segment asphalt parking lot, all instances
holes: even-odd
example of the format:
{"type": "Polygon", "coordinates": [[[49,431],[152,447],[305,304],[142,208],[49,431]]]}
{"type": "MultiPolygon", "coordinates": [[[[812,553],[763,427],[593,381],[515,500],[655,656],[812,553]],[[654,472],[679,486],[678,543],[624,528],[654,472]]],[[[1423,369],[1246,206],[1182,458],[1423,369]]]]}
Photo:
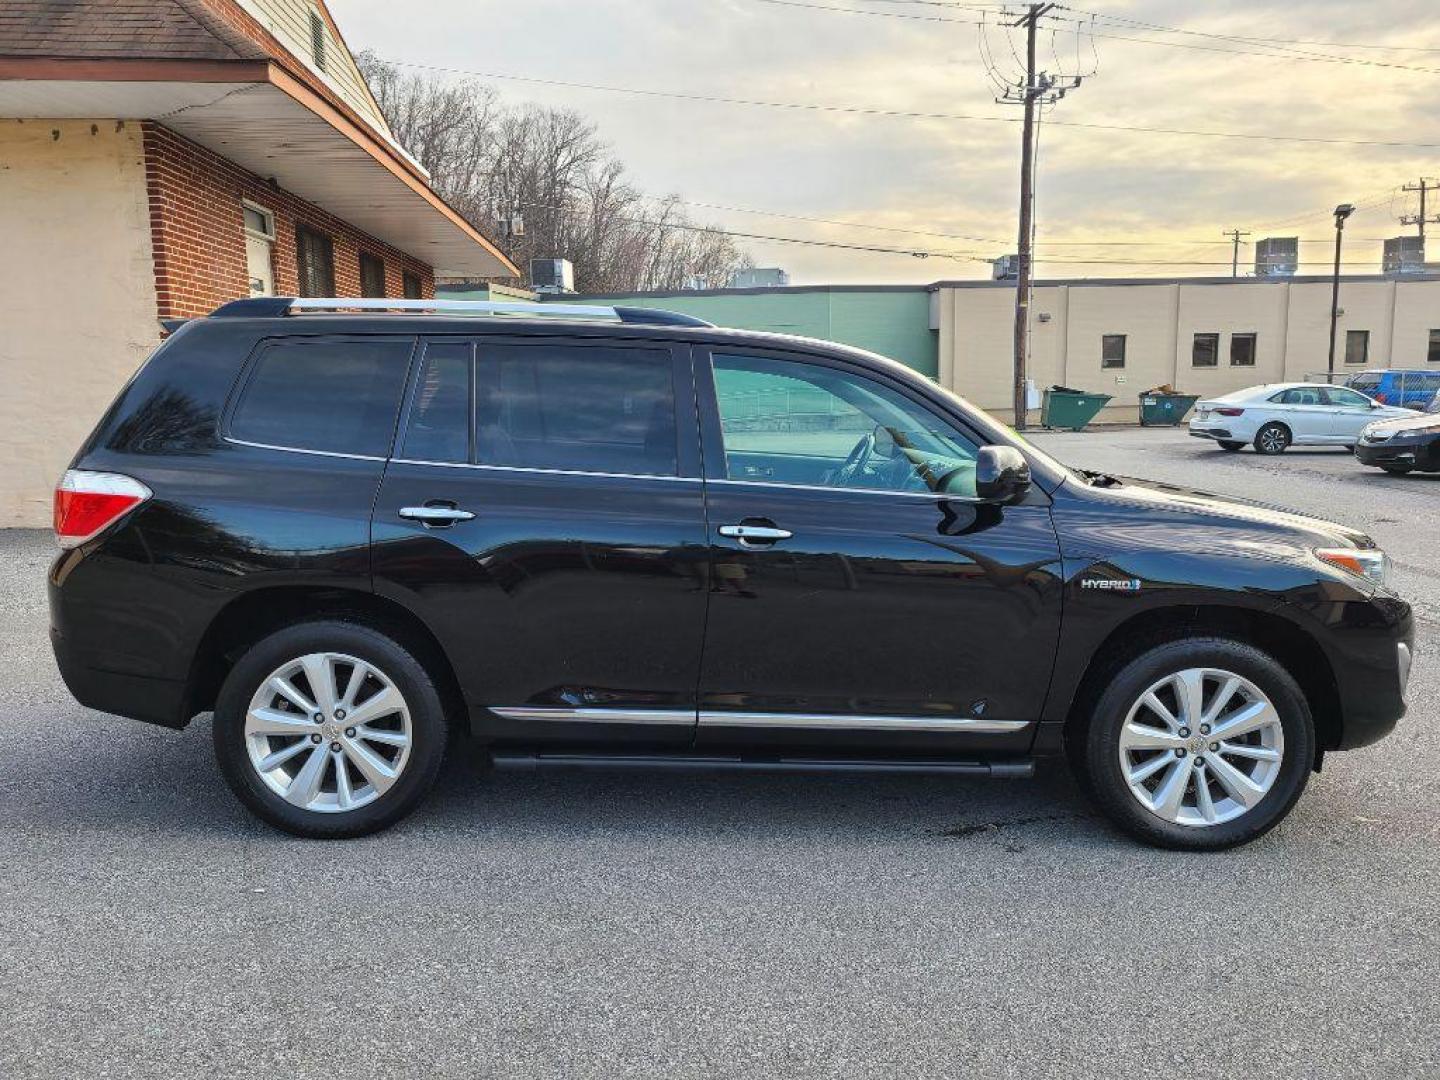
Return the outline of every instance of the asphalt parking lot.
{"type": "Polygon", "coordinates": [[[1440,643],[1440,478],[1389,478],[1334,451],[1226,455],[1173,429],[1037,435],[1034,441],[1071,463],[1263,499],[1365,526],[1399,561],[1399,587],[1417,602],[1420,651],[1409,717],[1393,736],[1370,750],[1331,756],[1290,819],[1261,841],[1229,854],[1193,856],[1140,849],[1094,817],[1058,764],[1031,781],[641,775],[478,776],[457,761],[423,810],[381,837],[327,844],[288,839],[253,821],[224,789],[211,761],[208,721],[176,734],[87,711],[68,698],[47,651],[43,577],[53,546],[45,533],[0,533],[0,1036],[0,1076],[454,1076],[458,1077],[945,1076],[1430,1076],[1440,1072],[1440,795],[1437,648],[1440,643]]]}

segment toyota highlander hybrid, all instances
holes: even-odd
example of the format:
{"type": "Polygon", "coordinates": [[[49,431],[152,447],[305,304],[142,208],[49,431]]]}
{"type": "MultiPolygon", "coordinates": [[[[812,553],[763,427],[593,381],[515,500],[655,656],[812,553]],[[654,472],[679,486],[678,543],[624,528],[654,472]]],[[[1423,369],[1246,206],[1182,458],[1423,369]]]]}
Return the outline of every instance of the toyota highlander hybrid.
{"type": "Polygon", "coordinates": [[[77,454],[54,495],[60,552],[49,578],[53,648],[66,684],[83,705],[177,729],[209,711],[219,769],[243,804],[276,827],[310,837],[352,837],[387,827],[420,804],[456,731],[498,768],[613,767],[1026,776],[1039,758],[1065,754],[1097,806],[1122,829],[1148,843],[1183,849],[1224,848],[1259,836],[1287,815],[1326,753],[1381,739],[1402,716],[1412,648],[1411,607],[1389,588],[1387,559],[1363,533],[1326,521],[1189,490],[1066,468],[978,410],[897,363],[838,344],[716,328],[684,316],[626,308],[255,298],[180,325],[133,378],[77,454]]]}

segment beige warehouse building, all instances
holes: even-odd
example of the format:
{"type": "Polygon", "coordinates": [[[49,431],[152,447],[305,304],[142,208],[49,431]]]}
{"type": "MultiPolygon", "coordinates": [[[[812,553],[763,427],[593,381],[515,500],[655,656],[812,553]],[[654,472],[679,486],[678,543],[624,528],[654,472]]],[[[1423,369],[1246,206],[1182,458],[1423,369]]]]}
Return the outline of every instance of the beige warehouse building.
{"type": "MultiPolygon", "coordinates": [[[[1139,392],[1166,383],[1185,393],[1213,396],[1258,383],[1299,380],[1326,373],[1332,284],[1328,276],[1272,279],[1228,278],[1041,281],[1032,292],[1029,374],[1039,388],[1057,384],[1114,395],[1098,422],[1134,422],[1139,392]]],[[[1375,276],[1342,277],[1335,366],[1339,379],[1371,367],[1440,371],[1440,275],[1375,276]]],[[[980,406],[1008,420],[1013,418],[1011,383],[1015,290],[1011,282],[963,281],[931,285],[931,328],[937,332],[938,380],[980,406]]]]}

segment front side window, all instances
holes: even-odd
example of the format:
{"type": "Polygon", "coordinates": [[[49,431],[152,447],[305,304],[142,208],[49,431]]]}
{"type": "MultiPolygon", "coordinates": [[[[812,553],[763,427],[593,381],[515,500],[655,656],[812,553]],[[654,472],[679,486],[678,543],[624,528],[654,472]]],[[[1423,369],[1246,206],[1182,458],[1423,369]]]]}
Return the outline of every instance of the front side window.
{"type": "Polygon", "coordinates": [[[1347,330],[1346,335],[1346,341],[1344,363],[1349,364],[1365,364],[1368,360],[1369,330],[1347,330]]]}
{"type": "Polygon", "coordinates": [[[1353,390],[1340,387],[1333,387],[1326,391],[1331,405],[1353,408],[1370,408],[1372,400],[1353,390]]]}
{"type": "Polygon", "coordinates": [[[1124,368],[1126,363],[1126,335],[1118,334],[1102,335],[1102,368],[1124,368]]]}
{"type": "Polygon", "coordinates": [[[1231,335],[1230,352],[1230,366],[1255,366],[1256,350],[1257,335],[1253,333],[1237,333],[1231,335]]]}
{"type": "Polygon", "coordinates": [[[978,446],[945,421],[903,395],[869,378],[816,364],[770,358],[717,354],[714,358],[714,377],[728,478],[809,486],[907,492],[938,492],[973,497],[978,446]]]}
{"type": "Polygon", "coordinates": [[[330,236],[300,224],[297,228],[297,270],[300,296],[305,297],[329,297],[335,294],[333,243],[330,236]]]}
{"type": "Polygon", "coordinates": [[[1199,367],[1215,367],[1218,363],[1219,341],[1220,335],[1216,333],[1195,333],[1192,348],[1192,366],[1199,367]]]}
{"type": "Polygon", "coordinates": [[[380,457],[387,455],[406,376],[411,346],[408,341],[377,339],[362,341],[294,340],[266,344],[252,367],[230,422],[229,435],[236,440],[283,448],[380,457]]]}
{"type": "Polygon", "coordinates": [[[553,344],[491,345],[483,343],[477,348],[474,423],[474,458],[480,464],[502,466],[635,475],[678,475],[675,397],[671,354],[667,349],[553,344]]]}

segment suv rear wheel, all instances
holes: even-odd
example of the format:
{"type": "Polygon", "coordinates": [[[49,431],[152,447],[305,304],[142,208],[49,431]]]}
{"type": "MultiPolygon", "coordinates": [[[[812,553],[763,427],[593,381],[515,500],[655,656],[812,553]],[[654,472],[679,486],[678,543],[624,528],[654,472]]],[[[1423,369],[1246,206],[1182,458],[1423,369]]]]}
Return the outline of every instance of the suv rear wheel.
{"type": "Polygon", "coordinates": [[[1108,817],[1129,834],[1156,846],[1190,850],[1216,850],[1241,844],[1264,834],[1289,812],[1305,787],[1314,757],[1314,725],[1305,697],[1289,673],[1270,656],[1246,644],[1218,637],[1162,644],[1133,659],[1117,673],[1098,700],[1088,723],[1069,748],[1082,782],[1108,817]]]}
{"type": "Polygon", "coordinates": [[[367,626],[339,621],[306,623],[270,635],[248,650],[228,675],[216,703],[213,736],[220,769],[239,799],[266,822],[297,835],[319,838],[355,837],[384,829],[415,808],[431,787],[443,757],[447,731],[439,694],[425,667],[396,641],[367,626]]]}

